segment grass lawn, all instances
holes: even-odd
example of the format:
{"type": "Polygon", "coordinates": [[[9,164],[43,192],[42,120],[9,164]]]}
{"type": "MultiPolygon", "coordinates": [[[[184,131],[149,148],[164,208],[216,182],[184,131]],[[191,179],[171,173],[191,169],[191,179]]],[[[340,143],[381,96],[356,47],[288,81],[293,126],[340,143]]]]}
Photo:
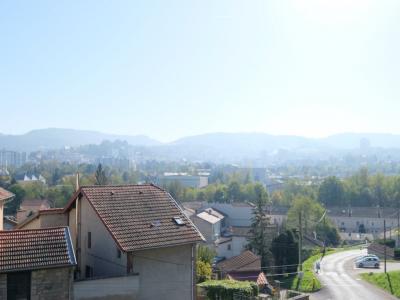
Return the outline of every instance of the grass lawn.
{"type": "Polygon", "coordinates": [[[399,298],[400,298],[400,271],[391,271],[393,272],[383,273],[373,273],[370,275],[369,273],[365,273],[361,274],[361,277],[365,280],[385,290],[399,298]]]}
{"type": "MultiPolygon", "coordinates": [[[[314,273],[314,266],[315,262],[321,258],[323,254],[318,254],[310,257],[303,262],[303,270],[304,274],[302,280],[301,280],[296,276],[289,277],[282,280],[284,287],[292,290],[296,290],[307,293],[315,292],[321,289],[322,285],[314,273]]],[[[340,247],[336,249],[326,251],[326,255],[332,254],[342,250],[340,247]]]]}
{"type": "MultiPolygon", "coordinates": [[[[316,292],[322,288],[321,284],[314,272],[314,265],[322,256],[322,254],[318,254],[310,257],[303,262],[303,270],[304,274],[302,280],[299,280],[298,276],[289,276],[283,279],[279,279],[282,283],[282,287],[293,290],[297,290],[302,292],[309,293],[316,292]]],[[[347,246],[339,248],[331,248],[327,250],[325,256],[331,254],[343,251],[360,249],[360,245],[354,245],[352,246],[347,246]]]]}

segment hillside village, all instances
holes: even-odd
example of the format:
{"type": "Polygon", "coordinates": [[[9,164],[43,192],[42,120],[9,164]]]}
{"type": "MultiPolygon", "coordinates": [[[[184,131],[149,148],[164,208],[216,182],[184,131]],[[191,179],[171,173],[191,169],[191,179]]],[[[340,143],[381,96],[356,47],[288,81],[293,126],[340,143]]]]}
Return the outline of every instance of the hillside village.
{"type": "MultiPolygon", "coordinates": [[[[4,215],[4,206],[13,201],[16,195],[0,187],[1,230],[0,235],[0,298],[5,299],[102,299],[156,299],[163,295],[168,295],[167,299],[203,299],[210,290],[207,282],[220,283],[222,288],[226,288],[226,280],[231,283],[242,282],[255,291],[253,296],[269,299],[286,290],[278,284],[281,272],[289,274],[298,273],[303,264],[298,264],[297,247],[303,254],[302,262],[316,249],[324,253],[327,246],[336,244],[319,233],[307,231],[307,225],[302,226],[301,244],[297,232],[287,233],[290,212],[284,207],[273,205],[269,202],[234,202],[228,203],[195,201],[179,203],[165,189],[153,184],[101,185],[80,186],[77,174],[75,192],[63,207],[55,208],[45,199],[24,199],[15,215],[4,215]],[[257,242],[258,229],[262,231],[262,247],[269,247],[272,252],[263,252],[251,243],[257,242]],[[278,242],[287,234],[295,234],[292,242],[278,242]],[[281,259],[282,247],[289,247],[286,259],[281,259]],[[198,258],[209,255],[208,262],[198,258]],[[276,265],[278,269],[270,269],[270,265],[276,265]],[[261,221],[254,226],[257,217],[261,221]]],[[[398,224],[397,215],[390,209],[359,208],[355,207],[345,209],[333,206],[326,208],[324,215],[338,231],[338,240],[345,244],[359,244],[379,239],[384,230],[383,221],[390,236],[398,224]]],[[[374,243],[371,251],[383,252],[374,243]]],[[[192,184],[194,177],[189,181],[184,177],[184,184],[192,184]]],[[[260,194],[260,199],[268,195],[260,194]]]]}

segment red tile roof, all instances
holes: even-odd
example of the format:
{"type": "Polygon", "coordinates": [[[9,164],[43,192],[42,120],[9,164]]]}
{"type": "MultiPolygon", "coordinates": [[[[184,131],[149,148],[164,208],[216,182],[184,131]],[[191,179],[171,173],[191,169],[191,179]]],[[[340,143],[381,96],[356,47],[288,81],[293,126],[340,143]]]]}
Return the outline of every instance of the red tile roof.
{"type": "Polygon", "coordinates": [[[171,246],[198,242],[204,240],[201,234],[189,219],[185,215],[183,211],[172,197],[167,192],[160,188],[151,184],[144,185],[97,186],[84,186],[75,194],[66,208],[67,211],[80,193],[86,197],[115,240],[122,250],[128,252],[138,250],[171,246]],[[179,218],[184,223],[179,225],[173,218],[179,218]]]}
{"type": "Polygon", "coordinates": [[[74,254],[68,227],[51,228],[27,230],[0,231],[0,273],[23,270],[42,269],[56,267],[72,266],[76,264],[75,256],[74,254]]]}
{"type": "Polygon", "coordinates": [[[33,212],[30,216],[18,223],[17,224],[16,228],[22,228],[34,220],[38,218],[42,215],[60,214],[60,215],[64,213],[64,208],[48,208],[50,209],[46,209],[33,212]]]}
{"type": "Polygon", "coordinates": [[[216,267],[223,272],[230,272],[234,271],[236,272],[257,271],[261,271],[261,258],[250,251],[246,250],[242,254],[233,257],[229,259],[219,262],[216,267]]]}
{"type": "Polygon", "coordinates": [[[48,200],[46,199],[26,199],[22,201],[22,202],[19,209],[29,211],[29,210],[34,211],[49,209],[50,208],[50,204],[48,200]]]}
{"type": "Polygon", "coordinates": [[[0,187],[0,201],[9,199],[15,196],[14,195],[14,194],[0,187]]]}

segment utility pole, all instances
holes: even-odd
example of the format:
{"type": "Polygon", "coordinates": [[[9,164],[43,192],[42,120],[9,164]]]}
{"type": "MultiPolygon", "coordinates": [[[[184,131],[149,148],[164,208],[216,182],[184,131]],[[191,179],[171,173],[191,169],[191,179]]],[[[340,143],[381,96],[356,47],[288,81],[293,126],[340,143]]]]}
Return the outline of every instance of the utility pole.
{"type": "Polygon", "coordinates": [[[397,245],[395,246],[400,247],[400,231],[399,233],[400,227],[400,214],[399,207],[398,205],[397,218],[397,245]]]}
{"type": "Polygon", "coordinates": [[[299,215],[299,239],[298,256],[299,270],[301,273],[302,269],[302,214],[300,210],[299,215]]]}
{"type": "Polygon", "coordinates": [[[384,273],[386,273],[386,262],[387,258],[386,247],[386,221],[384,218],[384,273]]]}

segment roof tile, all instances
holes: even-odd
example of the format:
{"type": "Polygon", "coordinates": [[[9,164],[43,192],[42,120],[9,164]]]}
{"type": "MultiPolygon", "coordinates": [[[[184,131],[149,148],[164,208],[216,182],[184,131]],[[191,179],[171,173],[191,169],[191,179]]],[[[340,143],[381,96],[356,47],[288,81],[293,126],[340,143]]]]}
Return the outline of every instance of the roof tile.
{"type": "Polygon", "coordinates": [[[56,228],[51,228],[27,230],[0,231],[0,273],[11,271],[38,269],[60,266],[72,266],[76,264],[75,256],[73,252],[68,227],[58,227],[56,228]]]}
{"type": "Polygon", "coordinates": [[[111,234],[123,250],[128,252],[130,251],[170,246],[181,244],[194,243],[203,240],[203,237],[193,224],[185,215],[182,210],[171,196],[167,192],[160,188],[151,184],[144,185],[97,186],[85,186],[81,187],[81,191],[92,205],[111,234]],[[183,225],[179,225],[174,219],[176,216],[183,221],[183,225]]]}

